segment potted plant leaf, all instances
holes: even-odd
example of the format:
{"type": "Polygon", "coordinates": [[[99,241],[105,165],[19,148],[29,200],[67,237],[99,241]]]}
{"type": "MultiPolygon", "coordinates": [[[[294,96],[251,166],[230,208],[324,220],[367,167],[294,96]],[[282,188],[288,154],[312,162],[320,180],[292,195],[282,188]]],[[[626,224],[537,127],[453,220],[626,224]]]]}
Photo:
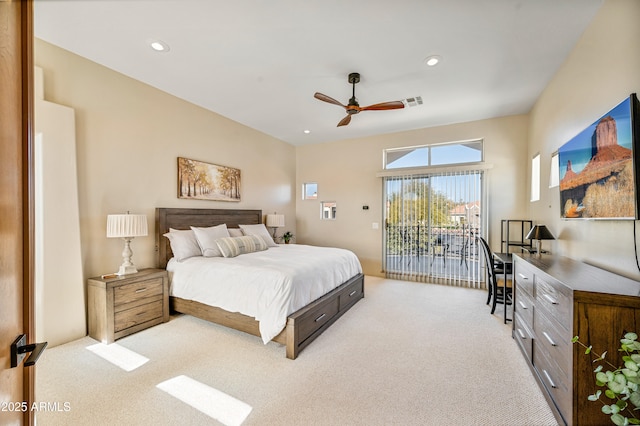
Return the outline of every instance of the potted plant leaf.
{"type": "MultiPolygon", "coordinates": [[[[598,357],[593,361],[596,366],[594,372],[597,386],[604,387],[604,393],[599,389],[593,394],[588,396],[588,401],[601,401],[603,413],[610,416],[611,421],[616,425],[623,426],[632,424],[640,425],[640,419],[637,414],[640,409],[640,342],[637,341],[638,337],[636,333],[628,332],[620,342],[619,352],[624,352],[622,359],[624,366],[617,367],[606,360],[607,351],[601,354],[593,353],[598,357]],[[610,368],[613,370],[602,371],[606,368],[610,368]]],[[[579,344],[585,348],[585,354],[591,354],[592,346],[587,346],[579,341],[579,337],[575,336],[571,342],[579,344]]]]}
{"type": "Polygon", "coordinates": [[[286,231],[282,236],[282,238],[285,244],[289,244],[294,237],[294,236],[290,231],[286,231]]]}

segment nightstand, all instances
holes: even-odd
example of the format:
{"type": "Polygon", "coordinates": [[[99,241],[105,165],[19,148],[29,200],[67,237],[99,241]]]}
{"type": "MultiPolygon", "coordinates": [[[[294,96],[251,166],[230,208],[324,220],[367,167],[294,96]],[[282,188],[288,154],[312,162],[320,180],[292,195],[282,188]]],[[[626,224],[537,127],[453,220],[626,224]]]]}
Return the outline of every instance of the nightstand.
{"type": "Polygon", "coordinates": [[[136,273],[110,278],[95,277],[88,280],[88,321],[89,335],[93,338],[107,344],[112,343],[118,339],[169,320],[168,274],[166,270],[160,269],[145,269],[136,273]]]}

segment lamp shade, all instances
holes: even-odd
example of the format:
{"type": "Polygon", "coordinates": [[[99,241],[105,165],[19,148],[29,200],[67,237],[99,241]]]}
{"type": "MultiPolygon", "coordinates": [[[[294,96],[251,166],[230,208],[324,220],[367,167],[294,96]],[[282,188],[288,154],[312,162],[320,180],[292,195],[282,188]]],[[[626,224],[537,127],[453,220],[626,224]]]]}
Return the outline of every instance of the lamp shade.
{"type": "Polygon", "coordinates": [[[285,216],[281,214],[268,214],[266,218],[266,226],[275,228],[278,227],[284,227],[285,225],[285,216]]]}
{"type": "Polygon", "coordinates": [[[107,220],[107,238],[122,238],[144,236],[148,236],[147,216],[142,214],[117,214],[113,215],[108,215],[107,220]]]}
{"type": "Polygon", "coordinates": [[[555,238],[545,225],[534,225],[531,229],[525,238],[527,239],[542,240],[554,240],[555,238]]]}

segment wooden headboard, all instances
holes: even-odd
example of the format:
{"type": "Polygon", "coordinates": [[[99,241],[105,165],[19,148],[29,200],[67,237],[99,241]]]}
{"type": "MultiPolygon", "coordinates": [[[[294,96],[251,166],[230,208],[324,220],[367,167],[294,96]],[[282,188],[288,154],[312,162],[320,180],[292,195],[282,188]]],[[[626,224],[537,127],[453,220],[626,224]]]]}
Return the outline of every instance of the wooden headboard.
{"type": "Polygon", "coordinates": [[[171,228],[181,230],[189,230],[190,226],[201,227],[208,227],[222,224],[226,224],[228,228],[237,228],[241,225],[250,224],[258,224],[262,223],[262,210],[220,209],[195,209],[173,208],[156,208],[155,223],[155,237],[157,258],[157,262],[158,267],[164,269],[172,254],[169,239],[163,236],[171,228]]]}

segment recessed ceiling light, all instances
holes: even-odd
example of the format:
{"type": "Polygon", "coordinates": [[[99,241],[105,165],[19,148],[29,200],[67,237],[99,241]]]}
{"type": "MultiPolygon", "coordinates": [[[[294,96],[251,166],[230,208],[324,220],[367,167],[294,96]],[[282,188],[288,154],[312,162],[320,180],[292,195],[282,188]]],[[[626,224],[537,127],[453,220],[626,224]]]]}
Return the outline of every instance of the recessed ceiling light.
{"type": "Polygon", "coordinates": [[[170,50],[168,45],[164,42],[159,40],[154,40],[150,42],[150,44],[151,48],[156,51],[161,52],[167,52],[170,50]]]}
{"type": "Polygon", "coordinates": [[[312,133],[311,132],[310,130],[304,130],[303,133],[308,134],[312,133]]]}
{"type": "Polygon", "coordinates": [[[436,55],[434,55],[427,57],[424,61],[424,62],[427,66],[432,67],[436,65],[440,62],[441,58],[440,57],[436,55]]]}

